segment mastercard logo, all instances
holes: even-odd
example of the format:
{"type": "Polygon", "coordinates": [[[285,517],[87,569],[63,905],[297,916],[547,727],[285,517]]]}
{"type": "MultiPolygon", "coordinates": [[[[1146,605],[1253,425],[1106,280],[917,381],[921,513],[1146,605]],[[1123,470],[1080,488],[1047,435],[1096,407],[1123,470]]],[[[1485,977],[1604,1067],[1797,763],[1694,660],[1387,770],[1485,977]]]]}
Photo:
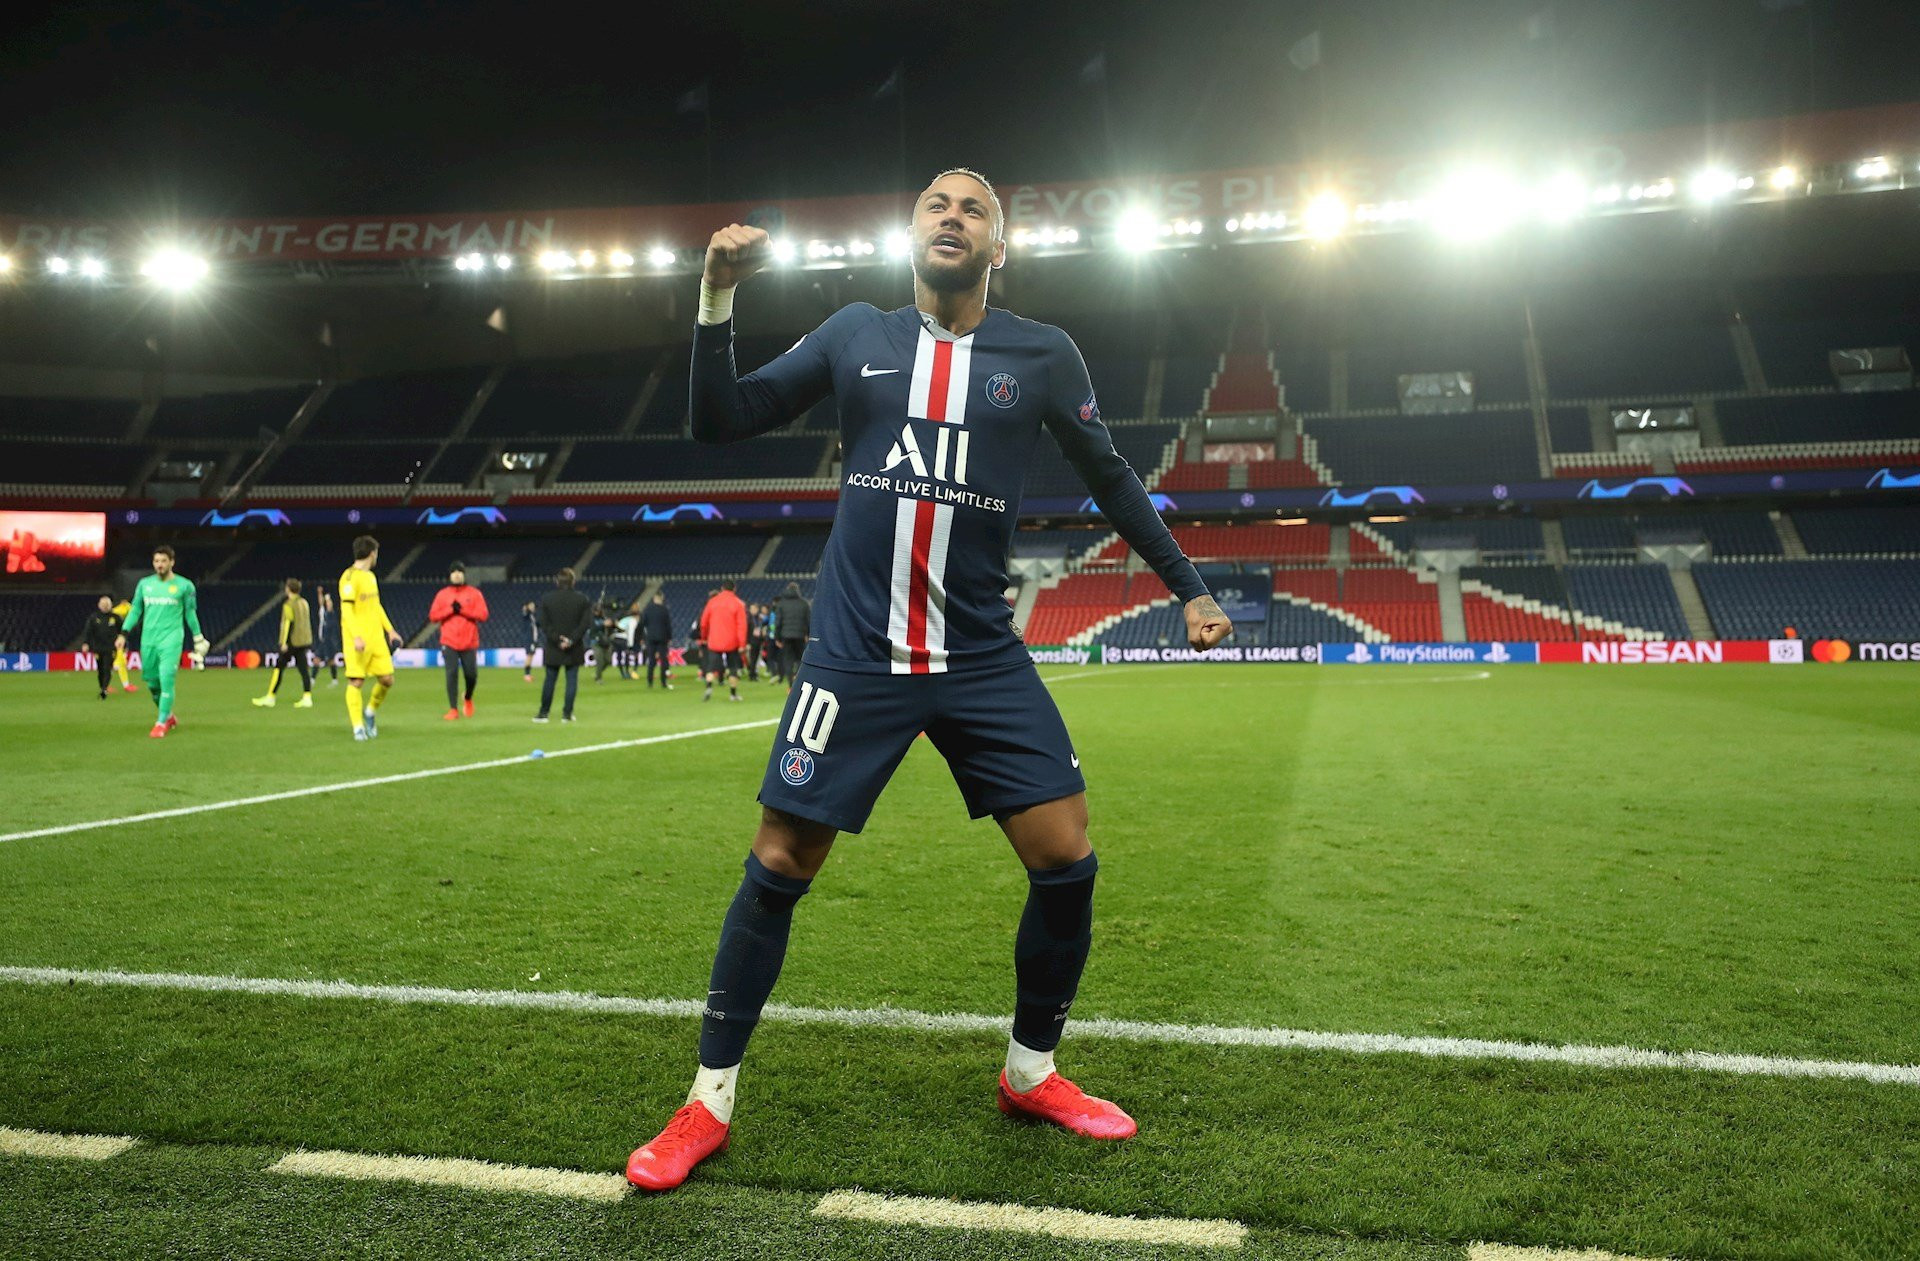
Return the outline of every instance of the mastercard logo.
{"type": "Polygon", "coordinates": [[[1816,662],[1829,663],[1842,663],[1848,661],[1853,655],[1853,649],[1848,641],[1838,639],[1828,640],[1816,640],[1811,646],[1811,655],[1816,662]]]}
{"type": "Polygon", "coordinates": [[[262,656],[259,652],[251,650],[243,650],[234,654],[233,663],[237,668],[258,668],[264,664],[262,656]]]}

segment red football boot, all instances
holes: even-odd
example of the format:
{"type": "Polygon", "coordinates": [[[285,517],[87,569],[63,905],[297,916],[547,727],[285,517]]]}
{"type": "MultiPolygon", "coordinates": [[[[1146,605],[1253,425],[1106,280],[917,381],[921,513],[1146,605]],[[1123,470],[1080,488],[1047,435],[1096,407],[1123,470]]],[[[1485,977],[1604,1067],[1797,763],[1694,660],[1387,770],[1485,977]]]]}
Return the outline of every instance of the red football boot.
{"type": "Polygon", "coordinates": [[[171,714],[165,721],[165,728],[170,733],[179,726],[177,716],[171,714]]]}
{"type": "Polygon", "coordinates": [[[465,717],[471,718],[474,713],[474,705],[473,701],[470,697],[465,699],[463,708],[465,717]]]}
{"type": "Polygon", "coordinates": [[[631,1155],[626,1171],[628,1182],[644,1190],[657,1192],[671,1190],[684,1182],[696,1165],[709,1156],[725,1149],[729,1140],[730,1126],[715,1119],[702,1102],[693,1101],[679,1109],[665,1128],[655,1139],[631,1155]]]}
{"type": "Polygon", "coordinates": [[[149,734],[149,738],[165,738],[169,729],[166,724],[156,722],[149,734]]]}
{"type": "Polygon", "coordinates": [[[1104,1140],[1124,1140],[1138,1132],[1136,1122],[1114,1103],[1085,1094],[1073,1083],[1056,1072],[1051,1074],[1031,1092],[1020,1094],[1012,1090],[1003,1070],[998,1083],[997,1100],[999,1109],[1007,1116],[1050,1123],[1082,1136],[1104,1140]]]}
{"type": "Polygon", "coordinates": [[[459,719],[460,715],[458,709],[449,709],[443,716],[443,720],[448,721],[454,721],[459,719]]]}

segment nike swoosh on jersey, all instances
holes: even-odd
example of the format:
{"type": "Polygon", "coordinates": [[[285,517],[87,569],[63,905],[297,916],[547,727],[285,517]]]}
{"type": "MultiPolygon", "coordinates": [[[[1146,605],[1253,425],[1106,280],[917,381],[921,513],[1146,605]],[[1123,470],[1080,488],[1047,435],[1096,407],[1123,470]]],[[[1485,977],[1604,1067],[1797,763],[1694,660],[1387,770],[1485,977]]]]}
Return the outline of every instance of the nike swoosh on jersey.
{"type": "Polygon", "coordinates": [[[882,375],[896,374],[902,370],[899,369],[882,369],[880,370],[872,369],[870,364],[863,364],[860,373],[863,377],[872,377],[882,375]]]}

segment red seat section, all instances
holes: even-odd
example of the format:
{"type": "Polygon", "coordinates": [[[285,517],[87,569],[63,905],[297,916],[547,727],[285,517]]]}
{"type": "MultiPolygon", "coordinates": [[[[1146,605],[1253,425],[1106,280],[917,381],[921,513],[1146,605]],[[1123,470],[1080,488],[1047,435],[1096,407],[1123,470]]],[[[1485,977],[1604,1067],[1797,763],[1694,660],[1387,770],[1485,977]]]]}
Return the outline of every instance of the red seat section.
{"type": "Polygon", "coordinates": [[[1280,409],[1280,395],[1269,352],[1231,353],[1223,355],[1213,381],[1203,397],[1202,413],[1277,413],[1280,409]]]}

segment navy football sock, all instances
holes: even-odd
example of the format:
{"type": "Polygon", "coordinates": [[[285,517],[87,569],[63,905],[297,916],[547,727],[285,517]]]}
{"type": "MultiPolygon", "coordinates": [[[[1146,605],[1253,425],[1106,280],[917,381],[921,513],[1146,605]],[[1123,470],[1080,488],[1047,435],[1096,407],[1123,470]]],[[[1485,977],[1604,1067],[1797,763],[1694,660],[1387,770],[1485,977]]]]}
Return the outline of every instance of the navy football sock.
{"type": "Polygon", "coordinates": [[[1051,1051],[1057,1046],[1090,949],[1093,890],[1098,863],[1091,852],[1084,858],[1067,866],[1029,871],[1030,891],[1017,934],[1015,951],[1017,998],[1012,1037],[1023,1046],[1036,1051],[1051,1051]]]}
{"type": "Polygon", "coordinates": [[[810,885],[810,880],[783,876],[769,870],[751,853],[745,863],[746,874],[725,917],[711,975],[699,1043],[699,1061],[704,1068],[725,1068],[740,1064],[749,1039],[780,972],[786,951],[794,906],[810,885]]]}

